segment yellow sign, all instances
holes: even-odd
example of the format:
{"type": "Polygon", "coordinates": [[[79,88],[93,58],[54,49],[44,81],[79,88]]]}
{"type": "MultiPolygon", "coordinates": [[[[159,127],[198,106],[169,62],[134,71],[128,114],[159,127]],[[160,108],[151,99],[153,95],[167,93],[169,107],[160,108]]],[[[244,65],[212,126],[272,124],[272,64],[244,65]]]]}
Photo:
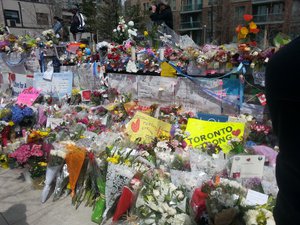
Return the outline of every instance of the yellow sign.
{"type": "Polygon", "coordinates": [[[166,77],[176,77],[176,71],[170,64],[166,62],[162,62],[160,68],[161,66],[161,76],[166,77]]]}
{"type": "Polygon", "coordinates": [[[188,145],[195,147],[200,147],[205,146],[206,143],[212,143],[217,145],[221,147],[224,153],[228,153],[231,149],[231,147],[227,142],[233,138],[239,138],[243,137],[245,127],[245,123],[229,122],[214,122],[201,120],[190,118],[188,121],[186,130],[190,133],[189,137],[185,139],[188,145]]]}
{"type": "Polygon", "coordinates": [[[144,143],[150,143],[152,142],[154,138],[161,136],[170,136],[171,124],[162,121],[152,117],[140,112],[137,112],[133,118],[131,119],[127,125],[126,129],[126,133],[130,136],[131,141],[135,141],[137,138],[141,138],[141,142],[144,143]]]}

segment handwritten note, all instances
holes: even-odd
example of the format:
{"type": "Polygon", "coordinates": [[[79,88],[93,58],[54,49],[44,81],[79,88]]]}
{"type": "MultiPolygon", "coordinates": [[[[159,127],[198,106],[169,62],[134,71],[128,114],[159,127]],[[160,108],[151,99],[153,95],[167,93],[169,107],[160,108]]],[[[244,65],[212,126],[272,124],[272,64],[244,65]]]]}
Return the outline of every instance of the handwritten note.
{"type": "Polygon", "coordinates": [[[268,195],[262,193],[249,189],[246,197],[246,204],[249,205],[253,206],[254,205],[263,205],[267,203],[268,199],[268,195]]]}
{"type": "Polygon", "coordinates": [[[30,87],[28,88],[23,90],[19,95],[17,99],[17,104],[28,105],[26,106],[31,106],[33,103],[38,97],[41,91],[36,89],[32,87],[30,87]]]}
{"type": "Polygon", "coordinates": [[[265,156],[259,155],[237,155],[233,157],[233,160],[231,170],[230,177],[235,178],[253,178],[258,177],[256,178],[261,178],[263,174],[263,170],[265,161],[265,156]]]}

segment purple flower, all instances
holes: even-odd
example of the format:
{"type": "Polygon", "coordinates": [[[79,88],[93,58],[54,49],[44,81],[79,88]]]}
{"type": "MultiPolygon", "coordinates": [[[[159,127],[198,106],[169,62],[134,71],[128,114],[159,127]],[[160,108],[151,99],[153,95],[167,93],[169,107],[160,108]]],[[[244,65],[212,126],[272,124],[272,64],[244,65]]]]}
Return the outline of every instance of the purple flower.
{"type": "Polygon", "coordinates": [[[11,110],[12,114],[12,121],[17,124],[21,122],[22,121],[24,116],[23,115],[21,108],[15,105],[16,106],[12,106],[11,110]]]}
{"type": "Polygon", "coordinates": [[[24,117],[28,117],[33,116],[33,110],[29,107],[25,107],[22,111],[24,117]]]}

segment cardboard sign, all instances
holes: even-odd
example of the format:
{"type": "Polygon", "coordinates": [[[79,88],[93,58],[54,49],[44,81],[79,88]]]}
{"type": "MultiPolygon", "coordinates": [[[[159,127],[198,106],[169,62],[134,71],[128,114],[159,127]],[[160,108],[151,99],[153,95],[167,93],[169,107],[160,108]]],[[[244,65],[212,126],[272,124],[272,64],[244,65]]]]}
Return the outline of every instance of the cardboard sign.
{"type": "Polygon", "coordinates": [[[161,136],[170,136],[171,126],[171,124],[164,122],[152,117],[140,112],[137,112],[127,125],[126,129],[126,133],[130,136],[131,141],[135,141],[137,138],[141,138],[141,142],[144,143],[150,143],[152,142],[154,138],[161,136]]]}
{"type": "Polygon", "coordinates": [[[237,155],[233,157],[233,158],[231,170],[230,177],[235,178],[262,178],[265,160],[265,156],[261,155],[237,155]]]}
{"type": "Polygon", "coordinates": [[[17,104],[21,104],[29,106],[31,106],[33,103],[38,97],[41,91],[36,89],[32,87],[30,87],[28,88],[23,90],[19,95],[17,99],[17,104]]]}
{"type": "Polygon", "coordinates": [[[185,140],[188,145],[195,147],[201,147],[201,146],[205,147],[206,143],[212,143],[221,147],[224,153],[228,153],[231,149],[231,147],[228,143],[228,141],[235,137],[240,138],[244,135],[245,123],[223,122],[214,122],[201,120],[190,118],[188,121],[186,131],[190,132],[190,136],[185,140]]]}

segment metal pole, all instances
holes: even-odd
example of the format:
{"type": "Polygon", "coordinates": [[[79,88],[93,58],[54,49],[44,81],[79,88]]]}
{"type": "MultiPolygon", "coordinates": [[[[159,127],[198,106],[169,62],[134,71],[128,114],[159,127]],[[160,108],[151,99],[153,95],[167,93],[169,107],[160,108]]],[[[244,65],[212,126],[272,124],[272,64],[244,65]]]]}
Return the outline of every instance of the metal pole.
{"type": "Polygon", "coordinates": [[[206,25],[203,25],[203,43],[206,44],[206,25]]]}
{"type": "Polygon", "coordinates": [[[211,21],[211,27],[210,32],[211,30],[210,34],[211,42],[213,41],[213,25],[214,27],[213,22],[213,4],[212,2],[211,9],[211,16],[210,21],[211,19],[210,23],[211,21]]]}
{"type": "Polygon", "coordinates": [[[20,11],[20,15],[21,23],[22,27],[24,27],[23,18],[22,11],[21,4],[22,3],[18,2],[19,9],[20,11]]]}

